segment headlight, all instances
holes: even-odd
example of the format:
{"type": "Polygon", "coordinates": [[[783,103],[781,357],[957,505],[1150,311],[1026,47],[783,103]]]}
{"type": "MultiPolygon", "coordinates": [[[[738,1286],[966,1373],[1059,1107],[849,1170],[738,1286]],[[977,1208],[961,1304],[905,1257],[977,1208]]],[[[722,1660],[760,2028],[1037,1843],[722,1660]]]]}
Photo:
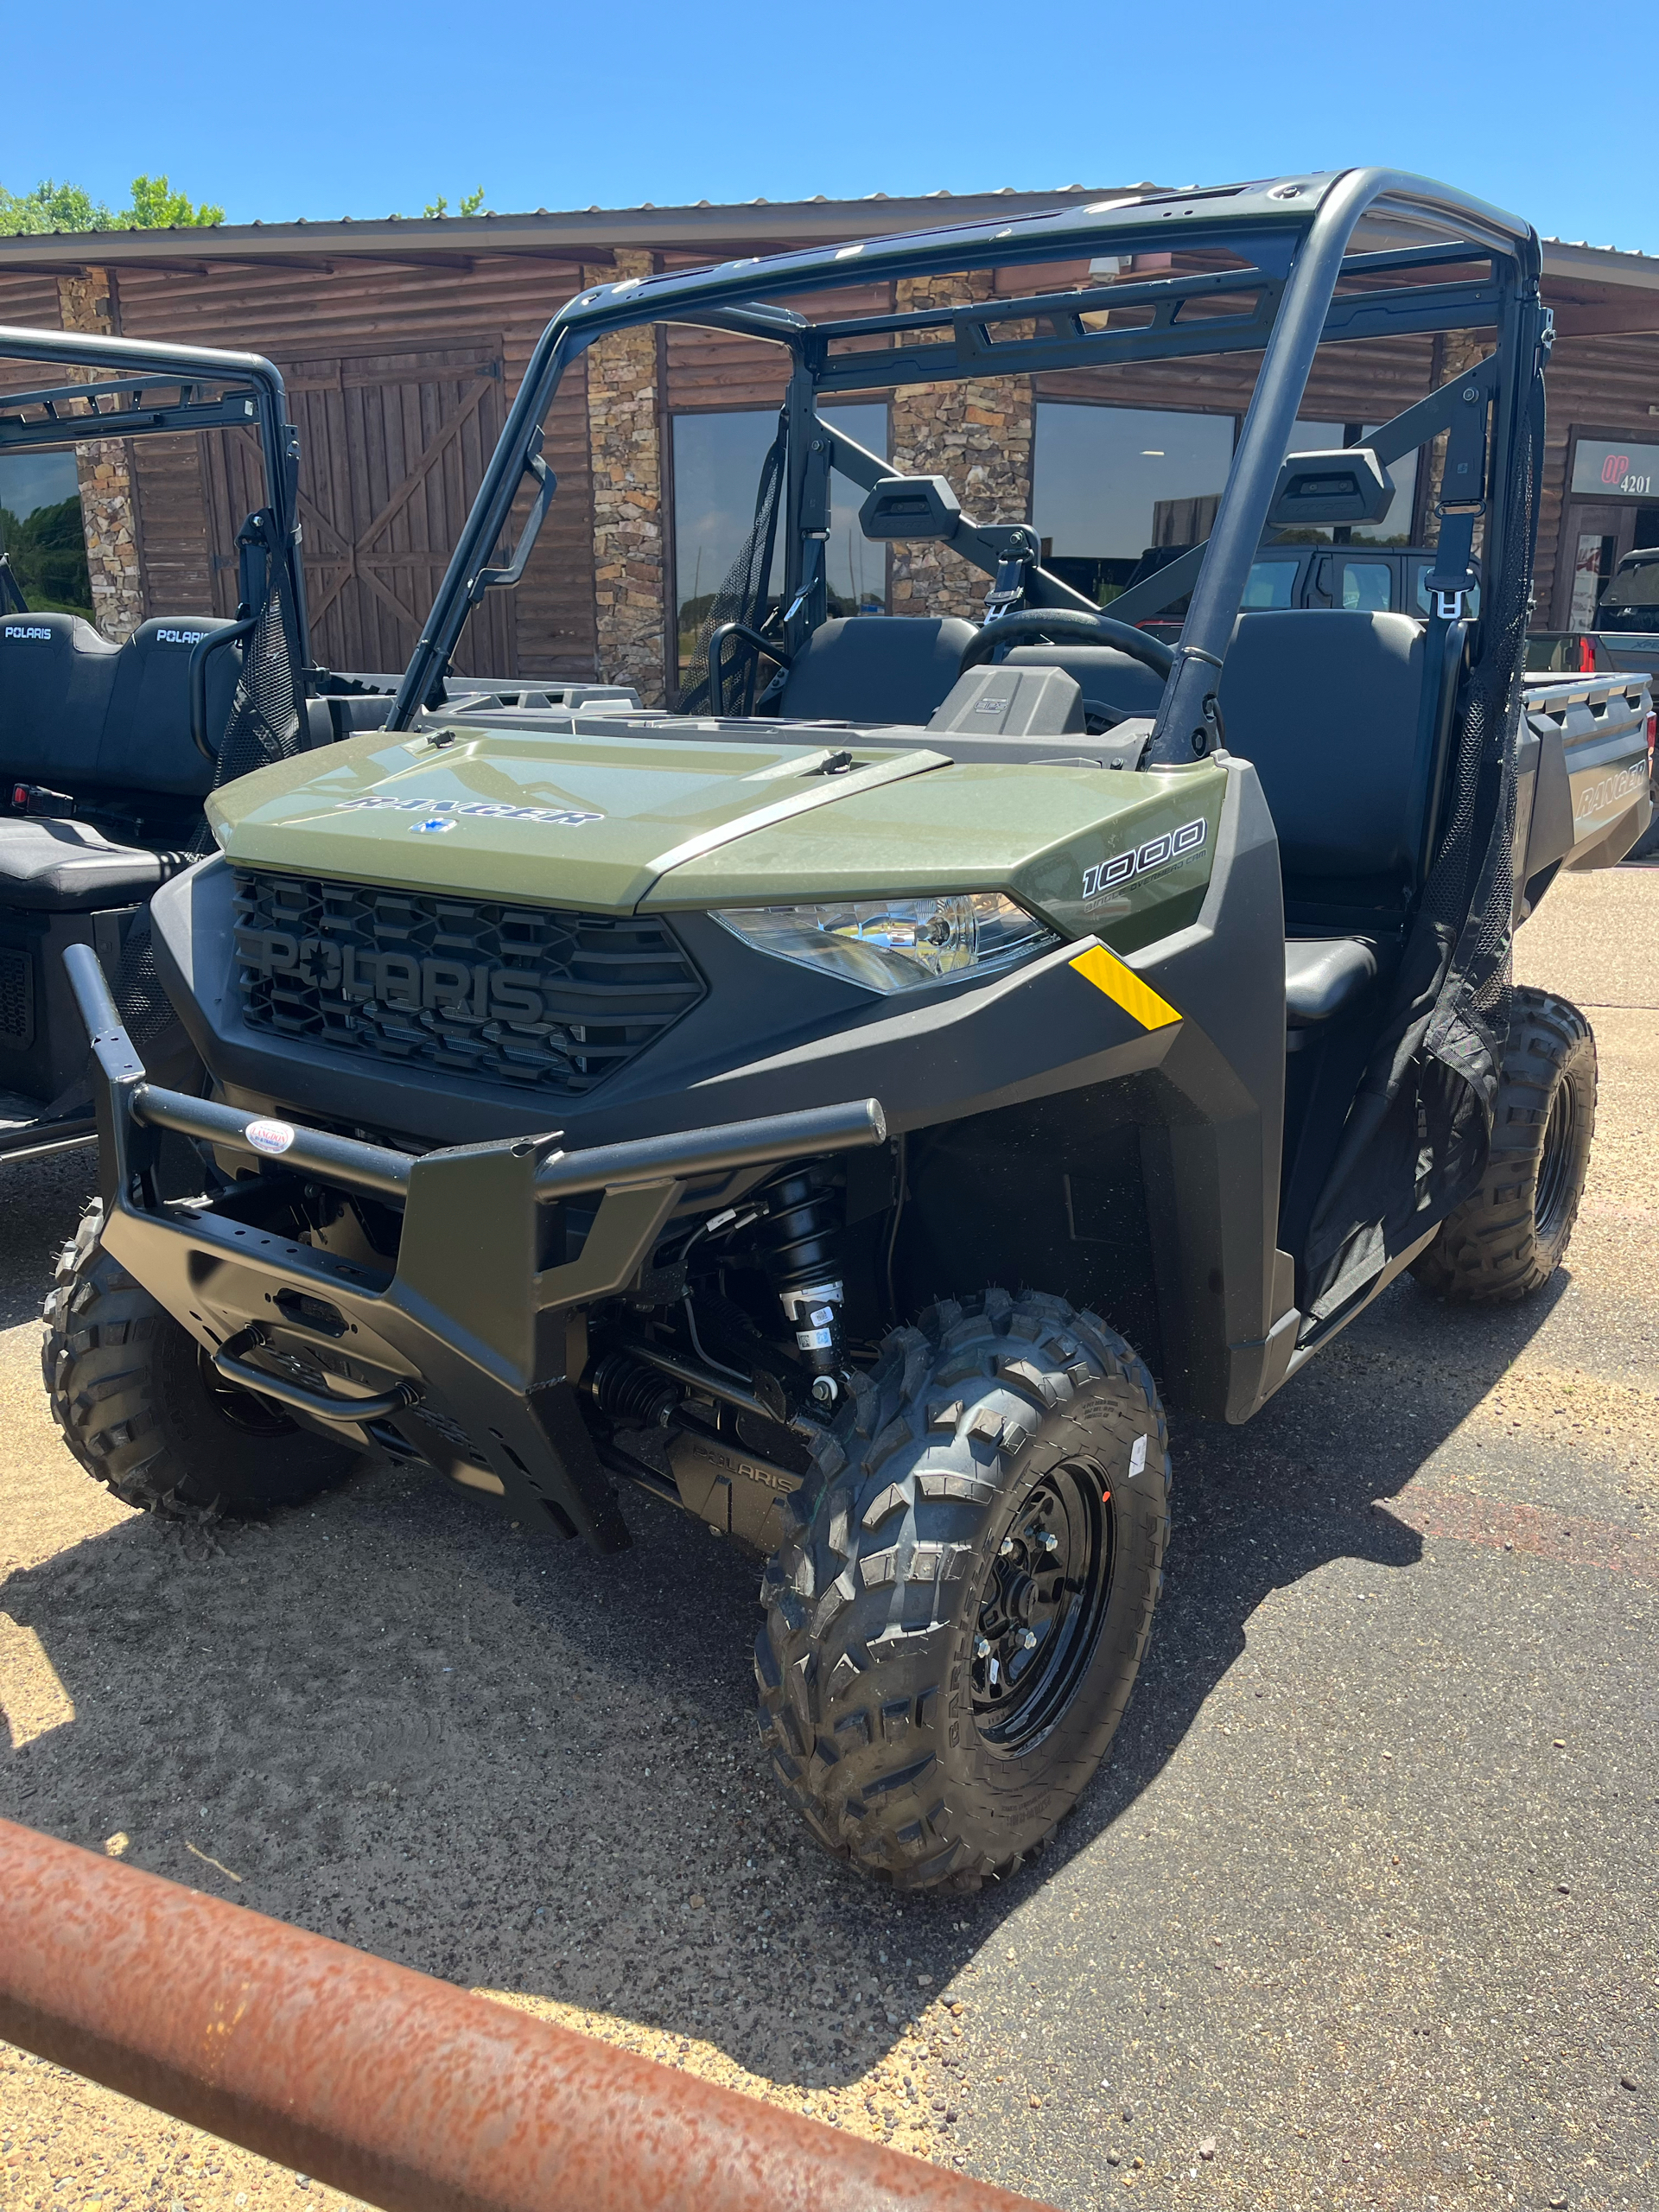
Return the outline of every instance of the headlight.
{"type": "Polygon", "coordinates": [[[962,975],[995,973],[1060,942],[1056,934],[1003,893],[985,893],[938,898],[903,899],[715,911],[713,918],[747,943],[779,957],[833,974],[883,994],[925,986],[962,975]]]}

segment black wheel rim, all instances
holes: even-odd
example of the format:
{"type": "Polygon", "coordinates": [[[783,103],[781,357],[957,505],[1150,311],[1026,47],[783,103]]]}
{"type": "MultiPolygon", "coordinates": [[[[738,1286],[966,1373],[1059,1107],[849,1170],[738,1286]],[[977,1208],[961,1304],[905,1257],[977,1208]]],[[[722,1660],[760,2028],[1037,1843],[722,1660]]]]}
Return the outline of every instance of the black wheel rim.
{"type": "Polygon", "coordinates": [[[295,1433],[297,1425],[272,1402],[229,1382],[219,1374],[206,1350],[198,1348],[199,1365],[205,1389],[218,1415],[230,1427],[246,1435],[275,1437],[295,1433]]]}
{"type": "Polygon", "coordinates": [[[1576,1119],[1576,1108],[1571,1084],[1564,1079],[1556,1089],[1548,1116],[1537,1174],[1535,1203],[1535,1224],[1539,1237],[1548,1240],[1561,1227],[1572,1187],[1572,1161],[1576,1119]]]}
{"type": "Polygon", "coordinates": [[[1023,1752],[1052,1728],[1072,1701],[1093,1658],[1110,1589],[1115,1537],[1109,1478],[1095,1464],[1066,1461],[1041,1478],[1006,1533],[981,1595],[972,1649],[972,1708],[982,1739],[991,1750],[1010,1756],[1023,1752]]]}

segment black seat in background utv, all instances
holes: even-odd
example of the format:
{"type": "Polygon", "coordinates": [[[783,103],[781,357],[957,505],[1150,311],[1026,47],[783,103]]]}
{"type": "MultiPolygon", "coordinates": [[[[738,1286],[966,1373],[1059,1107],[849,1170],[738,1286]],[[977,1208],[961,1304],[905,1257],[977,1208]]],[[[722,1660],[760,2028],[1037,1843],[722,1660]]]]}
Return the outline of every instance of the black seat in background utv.
{"type": "MultiPolygon", "coordinates": [[[[100,785],[183,797],[204,797],[212,785],[214,765],[198,750],[190,734],[189,672],[194,645],[205,635],[230,626],[227,620],[211,617],[153,618],[142,623],[119,652],[110,703],[98,752],[95,776],[100,785]]],[[[222,650],[209,658],[207,670],[207,728],[214,742],[228,721],[239,658],[234,650],[222,650]]]]}
{"type": "Polygon", "coordinates": [[[959,618],[864,616],[829,620],[814,631],[798,654],[788,674],[777,712],[785,718],[925,725],[957,682],[962,653],[976,632],[974,625],[959,618]]]}
{"type": "MultiPolygon", "coordinates": [[[[189,671],[194,645],[204,633],[229,626],[219,618],[152,618],[141,625],[124,645],[115,647],[79,617],[59,613],[9,617],[0,626],[0,773],[7,782],[29,782],[73,793],[105,789],[200,798],[211,788],[213,765],[197,750],[190,735],[189,671]]],[[[228,719],[238,663],[234,652],[223,652],[208,663],[208,728],[218,732],[228,719]]]]}
{"type": "Polygon", "coordinates": [[[7,781],[38,782],[54,788],[72,788],[95,778],[99,748],[122,650],[103,639],[88,622],[68,613],[32,613],[0,621],[0,772],[7,781]]]}

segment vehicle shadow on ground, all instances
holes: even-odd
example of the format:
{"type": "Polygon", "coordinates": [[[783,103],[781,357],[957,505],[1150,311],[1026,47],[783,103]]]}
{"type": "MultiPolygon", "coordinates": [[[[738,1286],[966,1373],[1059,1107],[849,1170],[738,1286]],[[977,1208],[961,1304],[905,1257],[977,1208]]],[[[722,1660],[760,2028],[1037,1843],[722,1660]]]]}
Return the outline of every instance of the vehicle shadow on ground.
{"type": "Polygon", "coordinates": [[[601,2011],[712,2044],[760,2076],[822,2087],[855,2081],[1056,1866],[1109,1841],[1243,1649],[1248,1620],[1268,1595],[1344,1557],[1408,1567],[1421,1540],[1371,1504],[1395,1495],[1507,1370],[1567,1284],[1522,1308],[1479,1314],[1434,1306],[1408,1283],[1397,1286],[1245,1430],[1179,1420],[1170,1573],[1147,1664],[1115,1753],[1047,1853],[1007,1882],[973,1896],[893,1897],[827,1859],[773,1796],[752,1725],[755,1567],[655,1501],[629,1500],[635,1548],[609,1560],[518,1532],[421,1474],[377,1466],[315,1506],[246,1527],[192,1528],[136,1516],[9,1580],[0,1606],[39,1638],[76,1715],[0,1756],[0,1810],[95,1849],[122,1831],[131,1862],[452,1980],[601,2011]]]}
{"type": "Polygon", "coordinates": [[[1386,1510],[1517,1360],[1572,1285],[1565,1268],[1539,1295],[1520,1306],[1486,1310],[1456,1306],[1429,1298],[1408,1278],[1397,1283],[1243,1428],[1177,1417],[1171,1423],[1175,1475],[1166,1587],[1141,1677],[1112,1755],[1056,1842],[1069,1859],[1129,1811],[1185,1736],[1211,1693],[1244,1653],[1248,1621],[1270,1596],[1345,1558],[1389,1568],[1410,1567],[1422,1556],[1423,1539],[1386,1510]]]}

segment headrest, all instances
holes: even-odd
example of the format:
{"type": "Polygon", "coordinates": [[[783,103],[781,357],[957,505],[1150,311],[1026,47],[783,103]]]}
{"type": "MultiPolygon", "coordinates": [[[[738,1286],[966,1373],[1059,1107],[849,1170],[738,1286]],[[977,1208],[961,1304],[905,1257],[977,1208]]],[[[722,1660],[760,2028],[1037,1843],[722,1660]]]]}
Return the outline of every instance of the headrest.
{"type": "Polygon", "coordinates": [[[41,654],[70,652],[99,655],[114,654],[121,649],[102,638],[91,624],[77,614],[55,612],[6,616],[0,623],[0,652],[41,654]]]}
{"type": "Polygon", "coordinates": [[[152,654],[176,654],[186,659],[204,637],[231,626],[229,619],[206,615],[150,618],[138,626],[132,634],[128,650],[138,658],[147,658],[152,654]]]}

